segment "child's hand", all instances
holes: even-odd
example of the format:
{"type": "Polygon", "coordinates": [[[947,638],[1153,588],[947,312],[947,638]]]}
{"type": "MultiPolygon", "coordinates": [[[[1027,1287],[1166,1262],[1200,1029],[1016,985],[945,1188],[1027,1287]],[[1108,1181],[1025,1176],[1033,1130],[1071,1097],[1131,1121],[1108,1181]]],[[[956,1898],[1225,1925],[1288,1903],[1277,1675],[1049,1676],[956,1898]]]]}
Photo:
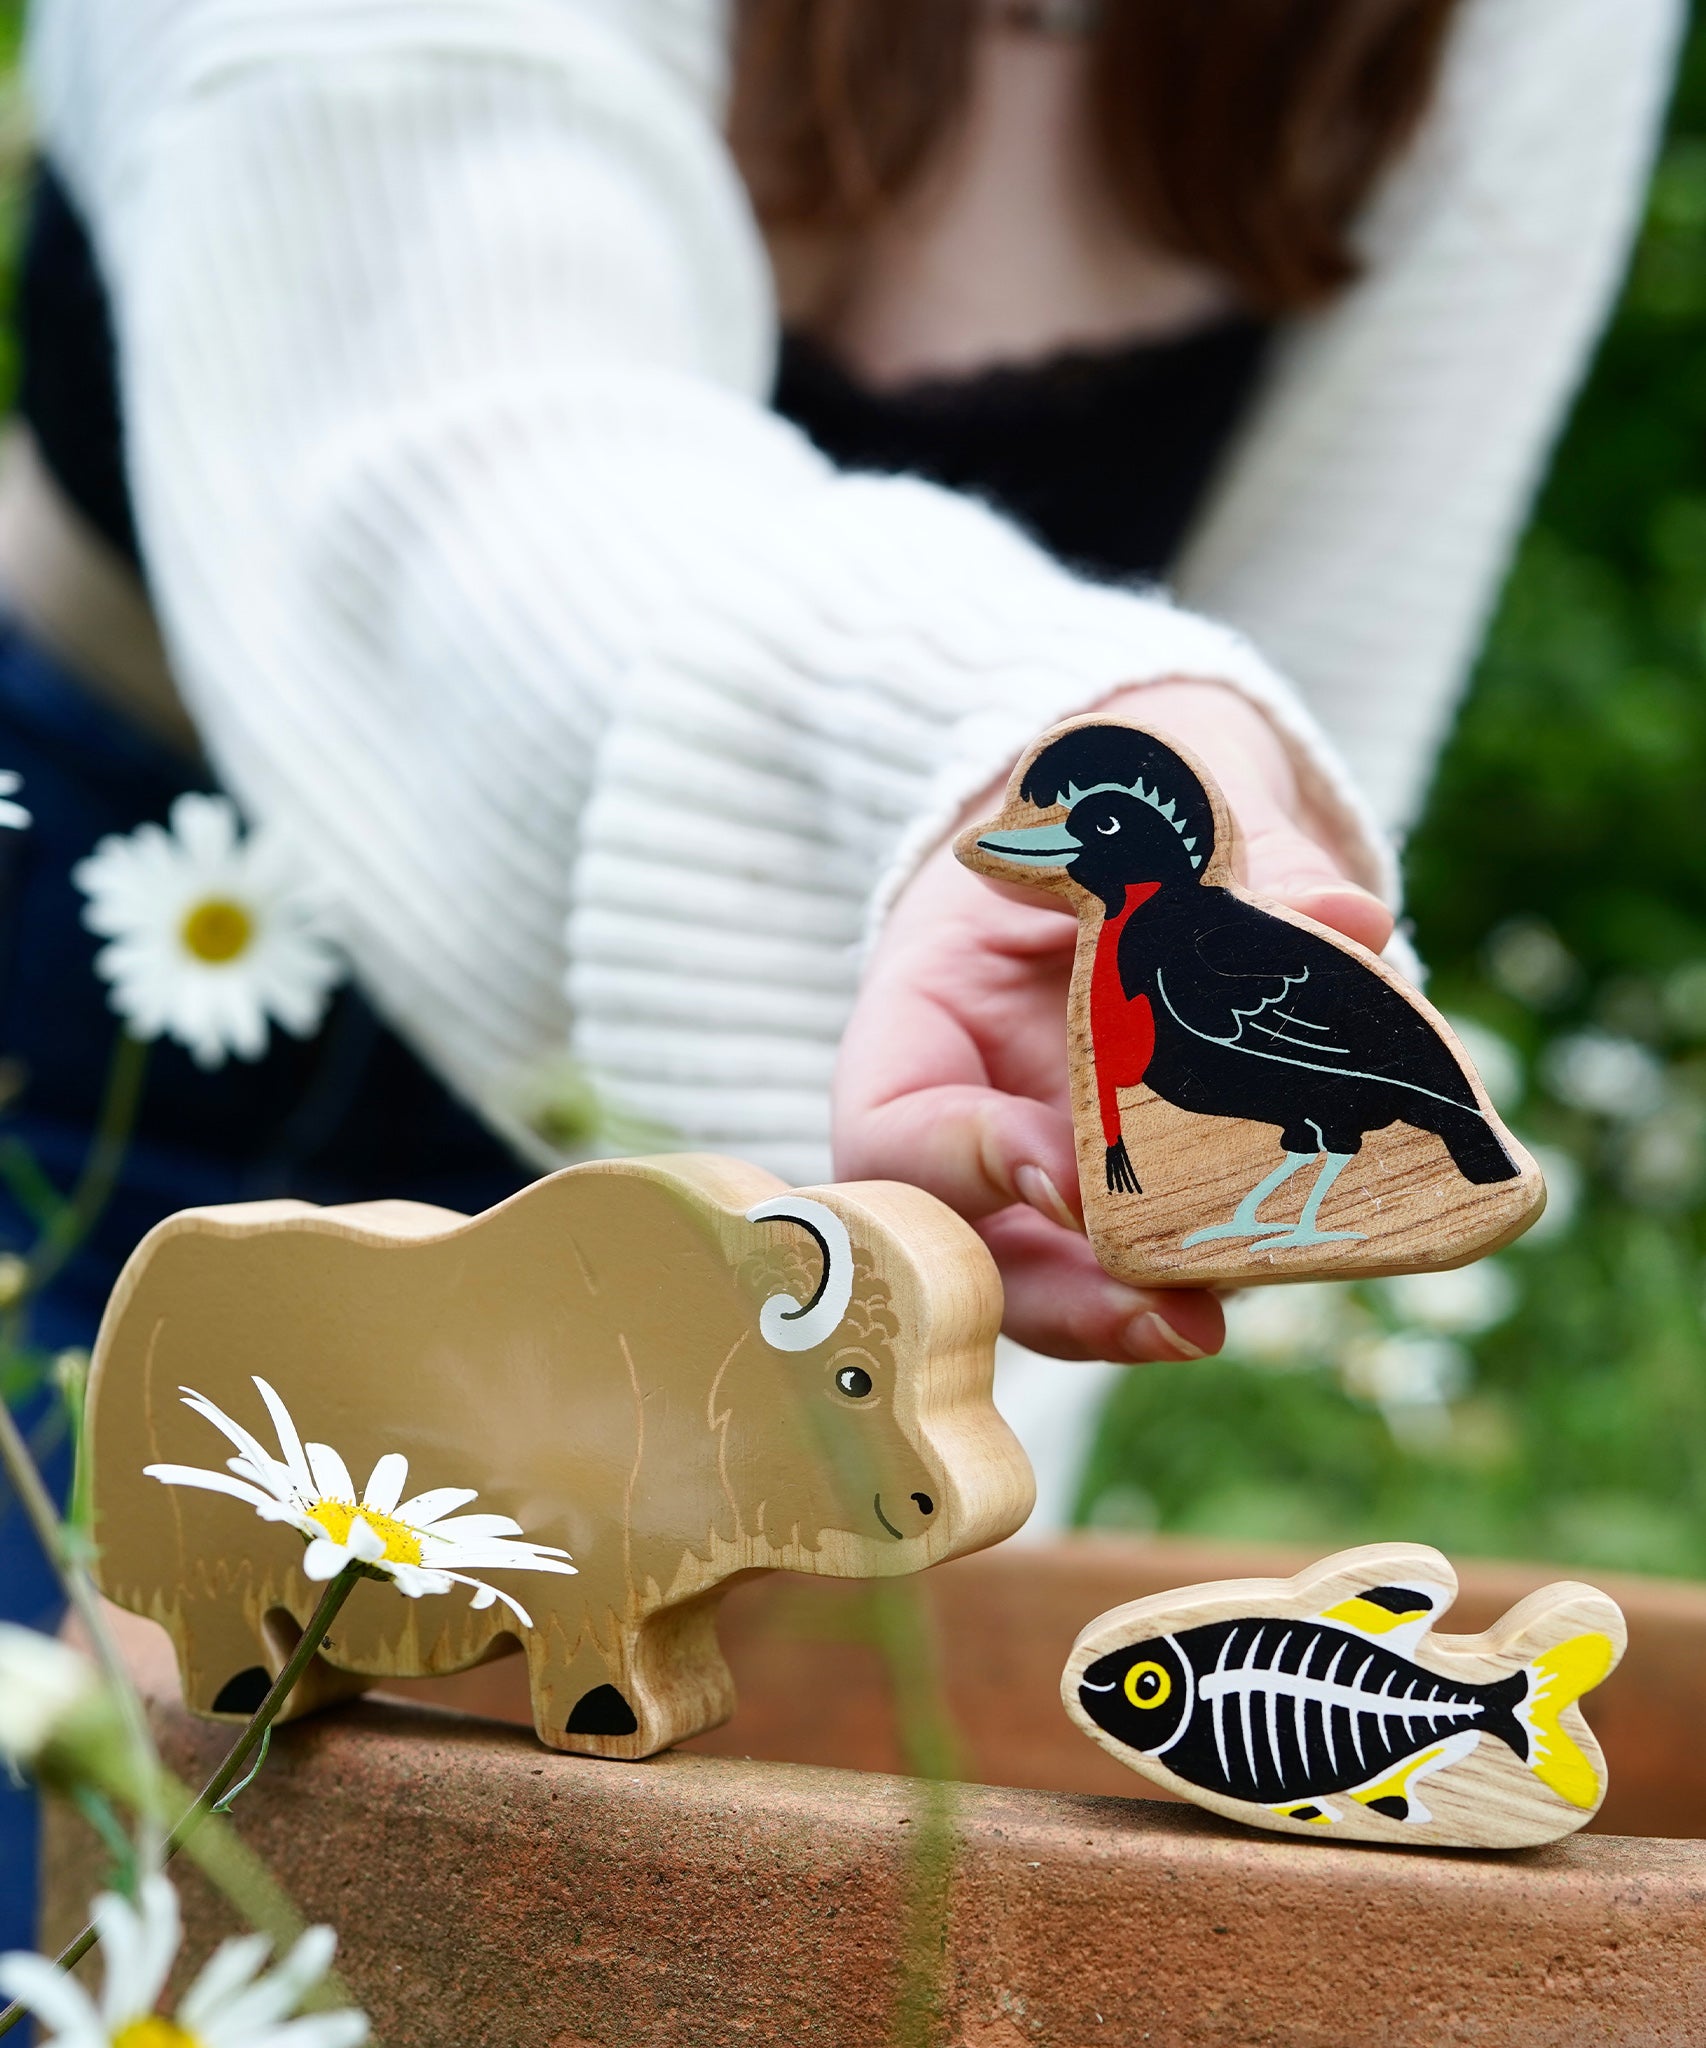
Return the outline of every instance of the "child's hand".
{"type": "MultiPolygon", "coordinates": [[[[1050,1355],[1130,1361],[1200,1356],[1219,1347],[1224,1333],[1220,1304],[1206,1289],[1140,1290],[1102,1274],[1083,1235],[1065,1055],[1065,1014],[1077,925],[1064,900],[991,884],[961,868],[946,843],[922,866],[898,902],[872,955],[842,1046],[835,1086],[835,1171],[838,1179],[896,1178],[932,1191],[976,1225],[1003,1270],[1007,1334],[1050,1355]]],[[[1180,679],[1125,692],[1099,708],[1175,736],[1211,768],[1238,820],[1249,885],[1379,951],[1392,933],[1392,913],[1354,882],[1303,809],[1285,750],[1262,714],[1223,685],[1180,679]]],[[[968,811],[968,823],[996,809],[998,788],[968,811]]]]}

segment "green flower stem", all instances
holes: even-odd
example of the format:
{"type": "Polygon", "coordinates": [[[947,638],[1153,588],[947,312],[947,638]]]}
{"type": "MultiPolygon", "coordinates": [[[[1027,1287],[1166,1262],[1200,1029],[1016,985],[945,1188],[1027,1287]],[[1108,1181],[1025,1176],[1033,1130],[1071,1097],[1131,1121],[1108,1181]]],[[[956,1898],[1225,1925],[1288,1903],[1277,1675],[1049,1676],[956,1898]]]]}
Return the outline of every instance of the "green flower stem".
{"type": "MultiPolygon", "coordinates": [[[[210,1853],[208,1837],[197,1840],[204,1823],[236,1782],[315,1655],[341,1608],[364,1573],[362,1565],[350,1564],[330,1582],[291,1655],[251,1719],[192,1804],[166,1836],[163,1858],[167,1860],[195,1840],[192,1856],[250,1918],[265,1921],[267,1902],[255,1900],[252,1874],[243,1869],[241,1859],[217,1850],[210,1853]]],[[[56,1958],[59,1968],[70,1970],[97,1943],[97,1930],[90,1924],[56,1958]]],[[[348,2003],[348,1995],[333,1977],[327,1977],[311,2005],[348,2003]]],[[[14,2003],[0,2013],[0,2035],[4,2035],[25,2016],[26,2007],[14,2003]]],[[[155,1780],[165,1779],[166,1774],[155,1765],[155,1780]]]]}
{"type": "Polygon", "coordinates": [[[56,1277],[98,1219],[112,1193],[135,1122],[147,1069],[149,1045],[122,1028],[117,1035],[95,1134],[74,1189],[42,1233],[29,1258],[29,1293],[38,1294],[56,1277]]]}
{"type": "Polygon", "coordinates": [[[939,2033],[955,1843],[955,1784],[960,1768],[956,1733],[942,1683],[937,1642],[927,1599],[916,1578],[873,1583],[866,1597],[874,1635],[887,1667],[905,1768],[917,1783],[908,1861],[902,1952],[889,2033],[890,2048],[925,2048],[939,2033]]]}
{"type": "Polygon", "coordinates": [[[217,1803],[231,1789],[309,1665],[343,1605],[365,1572],[360,1563],[351,1563],[330,1581],[294,1650],[252,1718],[196,1800],[167,1836],[166,1853],[169,1858],[182,1847],[217,1803]]]}
{"type": "Polygon", "coordinates": [[[66,1207],[66,1199],[41,1169],[26,1146],[14,1136],[0,1138],[0,1179],[23,1210],[43,1229],[49,1227],[66,1207]]]}

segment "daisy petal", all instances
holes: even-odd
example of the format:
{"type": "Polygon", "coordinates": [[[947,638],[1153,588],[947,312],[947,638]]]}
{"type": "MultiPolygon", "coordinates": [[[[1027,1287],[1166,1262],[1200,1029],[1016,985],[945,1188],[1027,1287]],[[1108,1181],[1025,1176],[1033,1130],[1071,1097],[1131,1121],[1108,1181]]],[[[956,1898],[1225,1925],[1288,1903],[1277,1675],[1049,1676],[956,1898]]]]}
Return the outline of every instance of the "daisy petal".
{"type": "Polygon", "coordinates": [[[389,1574],[398,1591],[411,1598],[442,1594],[450,1590],[451,1578],[444,1572],[416,1565],[399,1564],[389,1568],[389,1574]]]}
{"type": "Polygon", "coordinates": [[[189,791],[177,797],[170,808],[169,817],[172,832],[195,861],[215,868],[222,867],[230,858],[236,847],[238,827],[235,807],[227,797],[189,791]]]}
{"type": "Polygon", "coordinates": [[[353,1503],[356,1497],[352,1480],[342,1457],[331,1446],[311,1441],[305,1446],[309,1465],[319,1496],[353,1503]]]}
{"type": "Polygon", "coordinates": [[[236,1993],[249,1984],[264,1963],[272,1945],[270,1938],[260,1933],[226,1939],[213,1954],[182,2001],[177,2017],[184,2030],[199,2032],[215,2019],[236,1993]]]}
{"type": "Polygon", "coordinates": [[[358,1515],[352,1520],[346,1540],[346,1547],[352,1556],[364,1563],[377,1564],[384,1560],[386,1553],[385,1539],[358,1515]]]}
{"type": "Polygon", "coordinates": [[[577,1568],[566,1558],[538,1554],[530,1548],[511,1544],[502,1538],[432,1549],[423,1544],[423,1558],[437,1566],[461,1566],[478,1570],[500,1569],[525,1570],[562,1575],[577,1575],[577,1568]]]}
{"type": "Polygon", "coordinates": [[[398,1519],[417,1529],[426,1529],[437,1519],[476,1499],[478,1490],[452,1487],[442,1487],[426,1491],[405,1501],[393,1511],[398,1519]]]}
{"type": "Polygon", "coordinates": [[[289,1467],[280,1460],[270,1457],[258,1459],[246,1454],[239,1454],[226,1461],[226,1468],[241,1477],[249,1478],[281,1500],[301,1499],[304,1490],[300,1487],[289,1467]]]}
{"type": "Polygon", "coordinates": [[[107,1892],[96,1896],[90,1917],[97,1930],[104,1961],[104,1979],[99,2004],[100,2018],[114,2032],[128,2021],[148,2011],[155,1995],[146,1987],[146,1936],[140,1913],[118,1894],[107,1892]]]}
{"type": "Polygon", "coordinates": [[[335,1577],[352,1560],[349,1551],[325,1535],[311,1539],[304,1554],[301,1566],[305,1576],[314,1581],[327,1581],[335,1577]]]}
{"type": "Polygon", "coordinates": [[[460,1541],[477,1537],[504,1536],[516,1537],[522,1534],[521,1524],[504,1515],[483,1513],[449,1518],[433,1523],[429,1530],[414,1522],[410,1524],[437,1540],[460,1541]]]}
{"type": "Polygon", "coordinates": [[[223,1494],[246,1503],[271,1520],[285,1512],[274,1498],[245,1481],[224,1473],[180,1465],[160,1464],[143,1467],[144,1474],[167,1484],[194,1487],[223,1494]]]}
{"type": "Polygon", "coordinates": [[[255,1437],[208,1398],[192,1388],[180,1387],[183,1404],[209,1422],[229,1440],[243,1456],[260,1467],[272,1461],[270,1455],[255,1437]]]}
{"type": "Polygon", "coordinates": [[[309,1928],[272,1972],[240,1986],[216,2012],[210,2011],[203,2022],[207,2033],[222,2043],[272,2041],[271,2029],[294,2010],[310,1987],[324,1976],[336,1946],[336,1936],[329,1927],[309,1928]]]}
{"type": "Polygon", "coordinates": [[[308,1540],[312,1540],[323,1526],[296,1508],[282,1503],[271,1502],[255,1508],[259,1519],[286,1524],[293,1527],[308,1540]]]}
{"type": "Polygon", "coordinates": [[[43,1956],[17,1951],[0,1956],[0,1995],[21,2003],[52,2028],[60,2039],[88,2040],[93,2046],[111,2039],[86,1991],[73,1977],[43,1956]]]}
{"type": "Polygon", "coordinates": [[[312,1486],[312,1478],[299,1435],[286,1405],[268,1382],[258,1375],[253,1375],[253,1382],[267,1407],[276,1431],[282,1456],[298,1484],[307,1492],[312,1486]]]}
{"type": "Polygon", "coordinates": [[[501,1589],[457,1573],[445,1574],[455,1582],[491,1596],[487,1601],[473,1603],[477,1605],[489,1605],[491,1599],[501,1600],[519,1619],[525,1627],[532,1628],[531,1617],[518,1601],[501,1589]]]}
{"type": "Polygon", "coordinates": [[[326,1925],[308,1928],[270,1975],[246,1988],[220,2016],[220,2033],[245,2040],[258,2036],[292,2014],[308,1991],[326,1975],[338,1942],[335,1931],[326,1925]]]}
{"type": "Polygon", "coordinates": [[[141,1911],[140,1922],[141,1944],[138,1985],[141,2011],[152,2011],[163,1990],[181,1942],[182,1931],[180,1907],[176,1890],[164,1875],[157,1872],[143,1880],[140,1890],[141,1911]]]}
{"type": "Polygon", "coordinates": [[[361,1498],[362,1504],[382,1514],[391,1515],[395,1509],[407,1479],[408,1459],[400,1453],[392,1452],[381,1457],[375,1465],[361,1498]]]}

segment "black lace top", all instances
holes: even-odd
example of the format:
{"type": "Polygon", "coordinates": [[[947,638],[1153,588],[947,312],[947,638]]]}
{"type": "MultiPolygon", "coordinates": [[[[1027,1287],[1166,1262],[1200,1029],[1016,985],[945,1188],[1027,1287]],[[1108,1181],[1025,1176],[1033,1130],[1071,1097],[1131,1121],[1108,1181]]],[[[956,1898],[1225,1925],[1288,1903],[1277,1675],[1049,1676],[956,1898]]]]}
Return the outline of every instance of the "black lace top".
{"type": "Polygon", "coordinates": [[[1099,577],[1152,579],[1166,573],[1263,366],[1269,330],[1251,318],[1228,318],[1177,339],[1063,353],[1039,363],[880,391],[865,389],[813,342],[794,336],[784,342],[774,403],[841,467],[913,473],[982,498],[1006,512],[1067,564],[1099,577]]]}
{"type": "MultiPolygon", "coordinates": [[[[1202,492],[1260,374],[1268,331],[1254,320],[1235,317],[1171,341],[1061,354],[1041,363],[879,392],[864,389],[819,348],[798,336],[785,339],[774,403],[845,468],[913,473],[981,497],[1008,513],[1068,564],[1092,574],[1121,579],[1157,577],[1170,567],[1202,492]]],[[[60,486],[93,524],[133,561],[138,551],[123,462],[123,434],[107,301],[84,226],[52,170],[43,165],[37,176],[20,276],[18,325],[22,358],[19,408],[60,486]]]]}

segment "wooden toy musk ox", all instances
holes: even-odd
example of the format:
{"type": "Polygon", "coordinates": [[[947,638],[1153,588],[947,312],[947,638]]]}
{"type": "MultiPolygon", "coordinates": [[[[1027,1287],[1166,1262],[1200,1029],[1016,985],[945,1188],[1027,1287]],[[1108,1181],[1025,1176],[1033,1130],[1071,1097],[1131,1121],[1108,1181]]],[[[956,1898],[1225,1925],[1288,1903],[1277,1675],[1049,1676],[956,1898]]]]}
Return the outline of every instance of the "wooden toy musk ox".
{"type": "Polygon", "coordinates": [[[514,1515],[530,1539],[566,1548],[579,1575],[501,1574],[533,1617],[526,1631],[500,1606],[475,1612],[460,1595],[407,1600],[388,1584],[361,1583],[291,1703],[296,1714],[389,1677],[449,1674],[523,1644],[539,1737],[559,1749],[627,1758],[645,1756],[728,1718],[735,1694],[715,1636],[715,1606],[732,1579],[764,1568],[858,1577],[902,1574],[1000,1540],[1021,1525],[1034,1499],[1029,1465],[989,1398],[1002,1295],[992,1261],[969,1227],[926,1193],[884,1182],[787,1193],[772,1175],[726,1159],[683,1157],[571,1167],[472,1219],[421,1204],[385,1202],[321,1209],[286,1200],[188,1211],[156,1227],[126,1265],[101,1326],[89,1392],[92,1475],[102,1591],[169,1630],[193,1710],[245,1718],[317,1604],[297,1535],[223,1496],[154,1483],[141,1469],[154,1461],[216,1464],[229,1448],[179,1397],[187,1385],[251,1426],[261,1422],[252,1374],[272,1382],[304,1434],[335,1445],[356,1472],[388,1450],[407,1454],[411,1487],[477,1487],[480,1508],[514,1515]]]}

